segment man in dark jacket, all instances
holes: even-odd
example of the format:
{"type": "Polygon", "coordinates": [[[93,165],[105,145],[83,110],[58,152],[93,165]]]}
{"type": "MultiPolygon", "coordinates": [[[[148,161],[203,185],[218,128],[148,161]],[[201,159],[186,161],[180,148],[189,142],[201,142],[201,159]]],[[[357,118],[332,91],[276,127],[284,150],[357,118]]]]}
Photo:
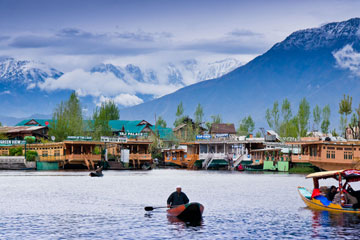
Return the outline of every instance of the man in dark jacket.
{"type": "Polygon", "coordinates": [[[167,205],[169,208],[175,206],[185,204],[187,204],[189,201],[188,196],[187,198],[186,194],[181,191],[181,186],[177,186],[176,189],[176,191],[172,193],[169,197],[167,201],[167,205]]]}

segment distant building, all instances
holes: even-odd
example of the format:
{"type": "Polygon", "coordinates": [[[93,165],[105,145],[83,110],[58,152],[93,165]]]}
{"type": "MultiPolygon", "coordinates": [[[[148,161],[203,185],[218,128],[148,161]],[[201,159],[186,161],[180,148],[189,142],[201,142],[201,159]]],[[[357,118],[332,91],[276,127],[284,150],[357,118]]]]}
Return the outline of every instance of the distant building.
{"type": "Polygon", "coordinates": [[[224,134],[235,135],[236,133],[235,127],[233,123],[213,123],[211,126],[209,133],[212,135],[217,134],[224,134]]]}
{"type": "Polygon", "coordinates": [[[8,137],[8,139],[13,140],[23,140],[26,138],[24,137],[32,136],[39,140],[43,138],[47,139],[48,137],[48,127],[46,126],[36,126],[32,125],[34,126],[20,126],[4,127],[0,127],[0,132],[8,137]]]}
{"type": "MultiPolygon", "coordinates": [[[[113,136],[122,136],[133,139],[142,138],[146,138],[156,132],[160,139],[164,140],[168,140],[173,138],[173,133],[171,128],[165,128],[158,126],[154,126],[145,120],[135,120],[131,121],[127,120],[109,120],[109,126],[111,129],[113,136]]],[[[18,126],[41,126],[46,127],[51,126],[53,120],[49,119],[26,119],[15,125],[18,126]]],[[[93,120],[84,120],[84,131],[90,133],[92,132],[93,120]]]]}

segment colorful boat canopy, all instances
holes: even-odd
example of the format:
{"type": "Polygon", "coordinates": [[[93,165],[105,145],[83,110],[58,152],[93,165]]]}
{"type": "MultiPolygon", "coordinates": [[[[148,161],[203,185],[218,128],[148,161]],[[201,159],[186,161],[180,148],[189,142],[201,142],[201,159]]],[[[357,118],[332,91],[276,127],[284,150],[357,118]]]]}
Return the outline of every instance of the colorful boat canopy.
{"type": "Polygon", "coordinates": [[[327,179],[325,178],[335,178],[337,179],[340,174],[344,180],[345,179],[351,182],[360,181],[360,170],[352,169],[348,169],[346,170],[342,170],[326,171],[314,173],[307,175],[306,178],[327,179]]]}

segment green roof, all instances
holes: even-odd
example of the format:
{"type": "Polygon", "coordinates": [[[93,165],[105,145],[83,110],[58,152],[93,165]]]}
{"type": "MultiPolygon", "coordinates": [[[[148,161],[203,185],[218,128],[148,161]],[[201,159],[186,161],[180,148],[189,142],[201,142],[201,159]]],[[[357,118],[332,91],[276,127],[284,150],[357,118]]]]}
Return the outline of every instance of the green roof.
{"type": "Polygon", "coordinates": [[[156,131],[158,132],[160,139],[166,140],[170,140],[174,139],[174,137],[173,130],[170,128],[164,128],[160,126],[152,126],[150,127],[154,132],[156,131]]]}
{"type": "Polygon", "coordinates": [[[52,121],[52,119],[25,119],[15,125],[18,126],[40,126],[38,125],[42,126],[46,126],[45,122],[47,122],[51,123],[52,121]],[[39,124],[34,124],[24,125],[27,123],[31,121],[33,120],[39,124]]]}
{"type": "MultiPolygon", "coordinates": [[[[139,125],[143,120],[135,120],[131,121],[127,120],[110,120],[109,125],[112,131],[115,132],[119,132],[123,130],[127,133],[141,133],[144,129],[144,128],[149,125],[145,124],[139,125]]],[[[171,128],[165,128],[158,126],[149,126],[151,130],[155,132],[155,128],[158,131],[160,138],[166,140],[170,140],[174,138],[173,132],[171,128]]],[[[40,124],[40,126],[46,126],[45,123],[47,120],[50,124],[53,121],[50,119],[26,119],[15,125],[18,126],[36,126],[40,124]],[[38,124],[30,125],[24,125],[32,120],[33,120],[37,122],[38,124]]],[[[91,131],[91,128],[93,120],[84,120],[84,125],[85,131],[91,131]]]]}

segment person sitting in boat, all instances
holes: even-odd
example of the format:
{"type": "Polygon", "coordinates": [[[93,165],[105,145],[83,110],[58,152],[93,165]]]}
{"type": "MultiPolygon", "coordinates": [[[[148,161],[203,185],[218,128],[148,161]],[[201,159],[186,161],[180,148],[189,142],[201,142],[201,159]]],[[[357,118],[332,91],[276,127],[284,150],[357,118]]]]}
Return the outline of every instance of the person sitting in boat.
{"type": "Polygon", "coordinates": [[[331,186],[329,191],[326,196],[327,197],[329,201],[333,201],[334,197],[337,192],[337,188],[335,186],[331,186]]]}
{"type": "Polygon", "coordinates": [[[176,191],[174,192],[168,197],[167,202],[167,207],[169,208],[175,206],[189,203],[189,199],[188,198],[184,192],[182,192],[182,190],[181,186],[177,186],[176,189],[176,191]]]}
{"type": "Polygon", "coordinates": [[[103,167],[101,167],[97,166],[97,170],[96,168],[95,172],[100,174],[101,172],[102,174],[103,167]]]}

